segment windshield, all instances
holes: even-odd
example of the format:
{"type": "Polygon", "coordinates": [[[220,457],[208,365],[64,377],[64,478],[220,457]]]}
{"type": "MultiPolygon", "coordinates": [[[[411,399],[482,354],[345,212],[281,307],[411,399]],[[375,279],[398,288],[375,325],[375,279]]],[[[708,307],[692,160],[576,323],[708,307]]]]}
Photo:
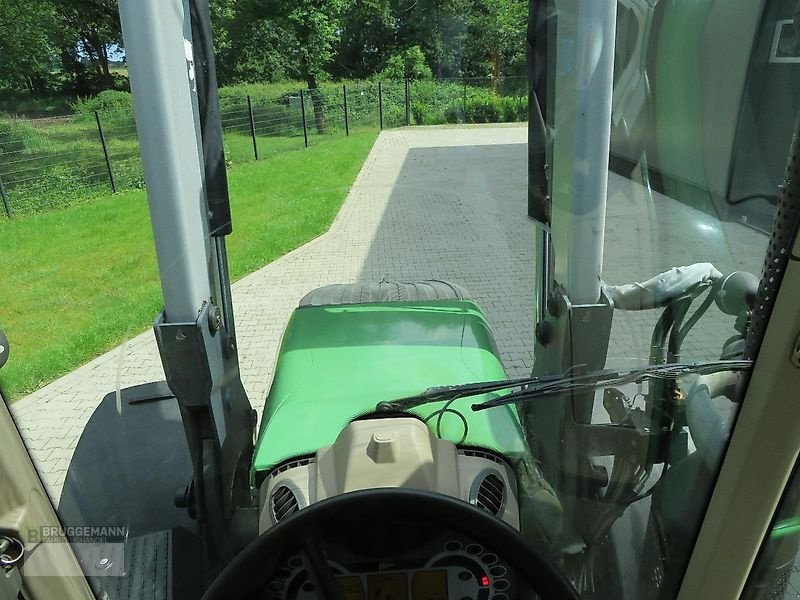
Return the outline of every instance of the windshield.
{"type": "MultiPolygon", "coordinates": [[[[800,42],[795,0],[675,1],[496,0],[260,3],[241,0],[208,3],[192,0],[162,14],[154,1],[139,16],[131,1],[88,12],[41,3],[46,19],[25,25],[42,40],[39,63],[0,76],[0,235],[4,241],[1,322],[10,350],[0,381],[21,435],[64,526],[118,527],[109,539],[67,534],[96,595],[111,598],[134,579],[184,598],[198,598],[241,548],[319,502],[363,489],[411,487],[454,497],[494,514],[555,565],[582,598],[663,599],[677,596],[764,332],[751,329],[759,286],[796,120],[800,42]],[[213,26],[216,72],[207,52],[213,26]],[[174,210],[169,198],[189,198],[174,210]]],[[[517,598],[519,582],[490,560],[443,527],[398,560],[325,547],[346,597],[453,597],[463,584],[464,597],[517,598]],[[472,576],[430,558],[438,552],[478,559],[472,576]],[[386,569],[401,579],[375,583],[386,569]]],[[[264,586],[266,597],[312,597],[304,567],[289,555],[264,586]]],[[[29,55],[0,41],[0,58],[29,55]]],[[[0,15],[0,40],[13,36],[0,15]]]]}

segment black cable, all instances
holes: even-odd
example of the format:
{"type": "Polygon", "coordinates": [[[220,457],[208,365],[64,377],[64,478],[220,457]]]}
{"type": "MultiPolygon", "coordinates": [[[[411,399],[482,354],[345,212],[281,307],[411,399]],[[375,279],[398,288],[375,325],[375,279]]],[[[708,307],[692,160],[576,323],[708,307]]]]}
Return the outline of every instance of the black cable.
{"type": "Polygon", "coordinates": [[[464,432],[461,438],[456,444],[462,444],[467,439],[469,427],[468,422],[464,415],[458,411],[450,408],[450,407],[458,398],[454,398],[447,401],[441,408],[434,411],[423,420],[427,425],[432,418],[437,417],[436,428],[436,433],[437,437],[442,437],[441,427],[444,414],[449,413],[454,414],[461,419],[464,428],[464,432]]]}
{"type": "Polygon", "coordinates": [[[695,311],[683,327],[681,327],[678,333],[677,346],[679,352],[682,344],[689,332],[697,322],[705,313],[714,301],[714,292],[712,289],[707,295],[703,302],[695,311]]]}
{"type": "Polygon", "coordinates": [[[650,347],[649,364],[653,365],[662,364],[664,361],[664,349],[668,335],[674,321],[672,304],[669,304],[662,312],[652,332],[650,347]]]}
{"type": "Polygon", "coordinates": [[[190,7],[192,39],[196,70],[196,79],[205,175],[206,200],[209,211],[209,223],[210,235],[214,237],[224,237],[232,232],[231,214],[225,158],[219,97],[214,57],[210,11],[207,0],[190,0],[190,7]]]}
{"type": "Polygon", "coordinates": [[[667,363],[673,363],[677,362],[679,358],[680,346],[679,335],[680,329],[694,299],[694,297],[690,296],[675,302],[675,318],[670,331],[669,339],[667,349],[667,363]]]}

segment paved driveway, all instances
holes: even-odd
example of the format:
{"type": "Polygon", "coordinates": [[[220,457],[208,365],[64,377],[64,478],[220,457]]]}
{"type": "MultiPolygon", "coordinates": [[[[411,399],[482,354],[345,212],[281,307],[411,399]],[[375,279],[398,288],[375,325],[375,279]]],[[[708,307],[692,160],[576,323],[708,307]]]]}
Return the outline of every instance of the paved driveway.
{"type": "MultiPolygon", "coordinates": [[[[515,126],[469,128],[411,128],[382,132],[329,232],[236,283],[233,288],[244,385],[254,406],[260,410],[270,383],[279,341],[290,313],[304,294],[323,284],[361,280],[445,278],[464,285],[484,309],[494,329],[502,357],[510,375],[523,375],[531,369],[534,264],[533,247],[534,225],[526,217],[526,128],[515,126]]],[[[643,279],[672,266],[711,260],[722,272],[742,268],[759,273],[766,246],[766,237],[735,223],[718,227],[714,220],[669,198],[653,196],[627,180],[611,175],[604,278],[613,284],[643,279]]],[[[115,389],[164,378],[152,332],[148,331],[14,404],[12,409],[52,497],[58,498],[73,451],[87,420],[104,395],[115,389]]],[[[654,315],[615,315],[611,355],[617,358],[645,357],[654,315]]],[[[731,334],[732,321],[709,313],[686,343],[688,357],[715,358],[723,340],[731,334]]]]}

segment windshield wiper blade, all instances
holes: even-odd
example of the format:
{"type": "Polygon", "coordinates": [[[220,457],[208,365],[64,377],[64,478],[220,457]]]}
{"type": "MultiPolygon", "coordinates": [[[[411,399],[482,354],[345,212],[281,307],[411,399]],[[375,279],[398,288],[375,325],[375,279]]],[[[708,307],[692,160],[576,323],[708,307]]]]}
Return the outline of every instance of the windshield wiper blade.
{"type": "Polygon", "coordinates": [[[749,371],[754,363],[750,360],[718,360],[699,363],[668,363],[633,369],[621,370],[604,369],[579,375],[552,378],[548,381],[540,381],[526,386],[518,391],[474,405],[470,408],[475,411],[567,393],[578,393],[603,388],[641,382],[648,380],[674,380],[690,374],[703,375],[724,371],[749,371]]]}
{"type": "Polygon", "coordinates": [[[419,394],[382,402],[377,405],[376,410],[390,410],[405,411],[416,407],[435,402],[447,401],[484,394],[507,389],[560,380],[564,376],[558,375],[556,376],[532,377],[463,384],[448,386],[439,386],[431,387],[419,394]]]}
{"type": "MultiPolygon", "coordinates": [[[[531,377],[463,384],[459,385],[431,387],[419,394],[379,403],[375,409],[405,411],[430,403],[448,401],[505,390],[518,387],[524,389],[488,402],[494,402],[521,394],[534,393],[541,395],[550,395],[564,391],[557,388],[566,382],[594,387],[622,384],[614,380],[624,377],[633,377],[632,381],[654,378],[675,378],[691,373],[704,374],[727,370],[748,370],[752,365],[752,361],[727,361],[721,360],[704,363],[670,363],[625,370],[604,369],[573,376],[569,374],[531,377]]],[[[494,404],[477,409],[491,408],[494,404]]],[[[515,401],[510,399],[507,403],[515,401]]]]}

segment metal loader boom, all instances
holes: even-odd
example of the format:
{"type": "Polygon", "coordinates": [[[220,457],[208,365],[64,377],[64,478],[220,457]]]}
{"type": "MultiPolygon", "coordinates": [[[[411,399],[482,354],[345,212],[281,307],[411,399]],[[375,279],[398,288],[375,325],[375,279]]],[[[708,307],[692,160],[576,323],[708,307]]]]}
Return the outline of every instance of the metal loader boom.
{"type": "Polygon", "coordinates": [[[155,331],[168,384],[178,401],[193,465],[193,480],[178,500],[196,517],[212,558],[225,560],[237,551],[233,532],[250,503],[249,468],[252,456],[255,417],[240,378],[224,236],[231,232],[229,207],[207,0],[120,0],[119,6],[126,49],[150,213],[165,308],[155,321],[155,331]]]}
{"type": "MultiPolygon", "coordinates": [[[[576,374],[604,368],[614,310],[601,285],[608,174],[617,0],[572,1],[557,14],[553,2],[529,2],[528,36],[530,96],[529,155],[529,216],[537,221],[536,258],[536,329],[534,375],[576,374]],[[562,65],[555,73],[540,72],[556,63],[549,54],[557,54],[562,65]],[[542,85],[548,79],[553,87],[542,85]]],[[[586,434],[581,426],[591,421],[593,393],[570,395],[565,401],[523,407],[527,431],[542,457],[546,476],[560,488],[563,473],[575,471],[586,490],[560,489],[566,497],[585,496],[604,483],[602,476],[597,473],[586,450],[586,434]]]]}

